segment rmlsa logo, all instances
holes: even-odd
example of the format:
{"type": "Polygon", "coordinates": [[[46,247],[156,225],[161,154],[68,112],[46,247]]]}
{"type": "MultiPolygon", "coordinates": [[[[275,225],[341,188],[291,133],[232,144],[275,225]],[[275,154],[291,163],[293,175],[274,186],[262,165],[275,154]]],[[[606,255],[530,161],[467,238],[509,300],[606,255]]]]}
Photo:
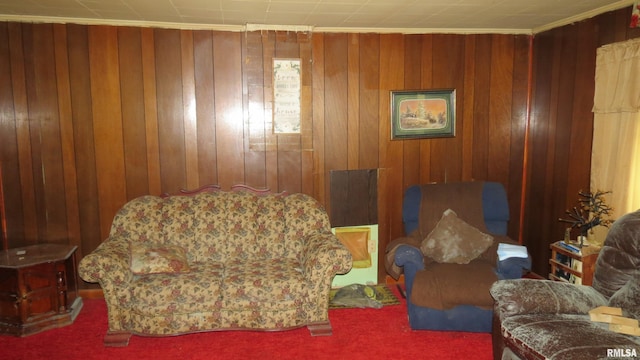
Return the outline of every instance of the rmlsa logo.
{"type": "Polygon", "coordinates": [[[628,349],[607,349],[607,357],[614,357],[618,358],[629,357],[637,357],[637,353],[636,349],[632,349],[626,348],[628,349]]]}

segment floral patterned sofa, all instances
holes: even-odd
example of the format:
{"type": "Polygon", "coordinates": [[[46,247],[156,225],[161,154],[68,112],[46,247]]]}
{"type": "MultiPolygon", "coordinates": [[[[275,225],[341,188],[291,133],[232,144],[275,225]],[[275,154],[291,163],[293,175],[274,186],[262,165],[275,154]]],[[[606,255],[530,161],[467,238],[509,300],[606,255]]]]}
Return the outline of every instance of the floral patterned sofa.
{"type": "Polygon", "coordinates": [[[142,196],[127,203],[116,214],[107,239],[79,263],[79,275],[86,281],[100,283],[108,308],[108,331],[104,341],[107,346],[127,346],[131,335],[163,336],[215,330],[281,330],[307,326],[313,335],[331,335],[331,328],[328,317],[329,292],[334,275],[345,273],[351,269],[351,254],[331,232],[327,214],[317,201],[304,194],[269,194],[246,191],[214,191],[172,196],[142,196]]]}

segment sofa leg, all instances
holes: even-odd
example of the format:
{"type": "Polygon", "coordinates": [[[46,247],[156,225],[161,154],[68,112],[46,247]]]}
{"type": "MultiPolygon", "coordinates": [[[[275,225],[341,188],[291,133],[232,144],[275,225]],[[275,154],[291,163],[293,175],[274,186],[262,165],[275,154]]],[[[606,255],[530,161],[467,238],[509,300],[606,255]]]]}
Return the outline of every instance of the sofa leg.
{"type": "Polygon", "coordinates": [[[328,336],[332,335],[332,329],[331,325],[329,321],[325,321],[327,322],[317,323],[311,324],[307,326],[312,336],[328,336]]]}
{"type": "Polygon", "coordinates": [[[109,347],[124,347],[128,346],[129,340],[131,336],[131,333],[122,331],[118,332],[114,332],[108,331],[104,338],[104,346],[109,347]]]}

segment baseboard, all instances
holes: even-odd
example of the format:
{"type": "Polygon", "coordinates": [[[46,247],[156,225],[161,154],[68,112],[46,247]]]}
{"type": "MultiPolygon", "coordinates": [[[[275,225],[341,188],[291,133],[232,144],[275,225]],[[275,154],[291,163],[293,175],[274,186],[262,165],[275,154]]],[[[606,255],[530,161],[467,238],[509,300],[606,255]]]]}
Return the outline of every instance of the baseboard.
{"type": "Polygon", "coordinates": [[[104,295],[102,289],[83,289],[78,291],[78,292],[80,296],[81,297],[85,299],[104,299],[104,295]]]}

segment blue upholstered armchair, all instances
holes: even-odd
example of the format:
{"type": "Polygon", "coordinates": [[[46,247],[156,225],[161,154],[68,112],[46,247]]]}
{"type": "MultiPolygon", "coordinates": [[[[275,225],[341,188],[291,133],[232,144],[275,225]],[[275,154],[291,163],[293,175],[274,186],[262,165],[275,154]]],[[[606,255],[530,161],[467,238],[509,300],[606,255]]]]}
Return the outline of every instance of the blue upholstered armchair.
{"type": "Polygon", "coordinates": [[[493,310],[493,300],[489,292],[492,284],[499,279],[519,278],[531,263],[525,249],[524,256],[511,257],[500,261],[497,253],[501,243],[517,245],[514,241],[506,236],[509,211],[506,193],[502,185],[494,182],[462,182],[458,183],[418,185],[408,188],[405,193],[403,205],[403,220],[407,236],[393,241],[388,245],[385,265],[389,274],[396,278],[404,272],[409,322],[412,329],[482,332],[491,332],[493,310]]]}

